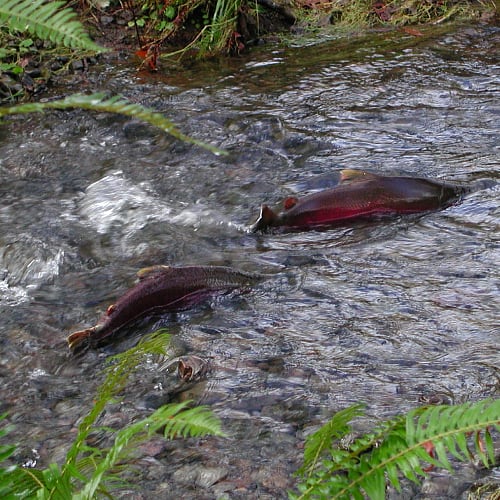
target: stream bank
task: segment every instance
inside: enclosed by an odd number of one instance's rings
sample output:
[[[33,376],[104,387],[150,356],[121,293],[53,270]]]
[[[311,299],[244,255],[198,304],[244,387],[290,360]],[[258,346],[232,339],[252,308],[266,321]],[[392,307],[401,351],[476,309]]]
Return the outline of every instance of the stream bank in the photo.
[[[462,29],[460,23],[480,22],[494,24],[498,21],[498,6],[493,2],[466,2],[459,0],[444,3],[421,0],[411,4],[394,2],[340,2],[274,0],[238,1],[232,4],[231,10],[217,19],[204,2],[190,0],[186,2],[155,3],[105,2],[84,8],[79,4],[74,6],[93,38],[103,46],[111,49],[113,55],[104,59],[110,63],[134,55],[137,68],[152,71],[169,69],[174,71],[183,64],[180,59],[237,56],[259,45],[304,45],[334,38],[344,45],[353,41],[357,44],[369,41],[373,32],[400,30],[411,37],[425,37],[430,32],[444,31],[435,26],[458,23],[455,27],[449,26],[447,30]],[[40,40],[26,33],[2,31],[0,37],[3,47],[0,51],[0,105],[20,100],[37,100],[51,87],[67,84],[69,92],[72,86],[85,83],[89,71],[97,62],[96,54],[86,54],[59,47],[47,40]],[[218,23],[225,28],[218,34],[209,32],[209,41],[203,42],[205,29]]]

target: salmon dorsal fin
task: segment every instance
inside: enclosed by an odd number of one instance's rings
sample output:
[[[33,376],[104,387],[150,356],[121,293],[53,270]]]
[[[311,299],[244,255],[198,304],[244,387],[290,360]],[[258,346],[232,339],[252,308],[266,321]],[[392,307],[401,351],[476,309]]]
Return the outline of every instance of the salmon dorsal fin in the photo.
[[[141,280],[169,272],[172,268],[170,266],[162,265],[155,265],[140,269],[137,273],[137,277]]]
[[[262,231],[273,225],[277,221],[278,217],[274,211],[266,205],[262,205],[261,208],[260,214],[258,219],[252,227],[252,232]]]
[[[340,184],[345,183],[362,181],[376,179],[378,176],[375,174],[361,170],[353,169],[343,169],[340,173]]]

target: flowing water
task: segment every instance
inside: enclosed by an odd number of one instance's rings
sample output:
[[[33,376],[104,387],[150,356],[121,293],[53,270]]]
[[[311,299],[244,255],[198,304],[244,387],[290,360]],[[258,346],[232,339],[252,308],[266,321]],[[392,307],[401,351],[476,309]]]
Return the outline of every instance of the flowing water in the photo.
[[[498,28],[473,27],[418,40],[400,33],[380,35],[356,48],[335,42],[284,49],[269,47],[239,58],[189,63],[150,75],[136,72],[132,62],[98,67],[74,90],[118,93],[165,113],[185,132],[229,151],[222,157],[179,142],[146,125],[120,116],[74,111],[17,117],[0,125],[0,354],[1,409],[16,427],[9,437],[20,444],[16,459],[38,467],[62,460],[81,418],[90,410],[107,356],[132,346],[141,336],[164,325],[170,330],[174,355],[197,355],[211,362],[212,370],[204,380],[184,387],[153,358],[140,367],[120,404],[111,405],[101,423],[121,428],[165,402],[190,399],[209,405],[221,419],[228,438],[164,442],[160,438],[138,450],[135,498],[283,498],[294,484],[293,471],[301,464],[303,437],[337,411],[355,402],[367,403],[367,417],[357,424],[362,431],[378,419],[404,412],[426,402],[461,403],[499,395],[499,294],[498,207],[499,99]],[[426,215],[321,231],[256,235],[247,231],[263,202],[274,204],[291,194],[304,193],[328,187],[341,168],[367,169],[382,174],[403,173],[467,185],[472,189],[460,204]],[[155,264],[219,264],[268,275],[251,293],[220,298],[195,310],[142,323],[129,338],[76,359],[70,356],[64,341],[68,333],[94,324],[104,309],[134,283],[137,269]],[[498,470],[484,472],[461,464],[455,477],[435,470],[422,486],[406,485],[402,498],[459,498],[477,479],[499,481]]]

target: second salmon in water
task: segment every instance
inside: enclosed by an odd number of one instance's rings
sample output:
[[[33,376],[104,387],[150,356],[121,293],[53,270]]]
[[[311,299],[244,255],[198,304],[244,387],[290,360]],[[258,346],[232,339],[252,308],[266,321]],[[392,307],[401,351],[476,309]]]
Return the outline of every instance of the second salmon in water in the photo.
[[[227,267],[217,266],[188,266],[182,267],[154,266],[139,271],[138,275],[140,280],[134,287],[130,289],[114,304],[110,306],[95,326],[71,334],[67,339],[70,350],[75,353],[90,347],[96,347],[112,339],[115,333],[139,318],[158,312],[165,312],[170,313],[184,310],[201,303],[214,295],[227,293],[233,290],[247,289],[260,280],[257,276],[240,272]]]

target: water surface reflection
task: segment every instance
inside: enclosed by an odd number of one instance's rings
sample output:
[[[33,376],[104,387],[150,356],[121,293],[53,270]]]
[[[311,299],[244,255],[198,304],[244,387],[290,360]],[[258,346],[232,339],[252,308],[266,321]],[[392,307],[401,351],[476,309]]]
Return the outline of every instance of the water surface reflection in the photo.
[[[349,403],[366,401],[370,419],[405,411],[431,399],[454,403],[499,395],[498,284],[498,64],[493,51],[499,30],[483,26],[400,49],[381,44],[335,57],[335,41],[325,45],[258,53],[217,66],[214,61],[154,77],[139,76],[130,68],[106,68],[91,77],[91,87],[119,93],[165,112],[188,134],[228,149],[227,159],[177,142],[144,125],[120,117],[74,111],[19,119],[4,124],[0,146],[0,213],[1,409],[17,427],[14,433],[26,450],[38,449],[41,464],[62,459],[79,418],[90,408],[106,356],[132,345],[142,334],[166,325],[174,336],[174,355],[193,354],[206,358],[215,366],[208,379],[175,396],[207,402],[222,419],[230,438],[151,445],[136,481],[148,495],[245,498],[284,498],[293,481],[291,474],[300,463],[303,433]],[[436,213],[320,232],[254,235],[247,230],[262,203],[275,203],[291,193],[326,187],[334,171],[352,167],[383,173],[403,173],[469,184],[474,188],[462,203]],[[66,333],[93,324],[104,308],[133,283],[136,270],[157,263],[230,265],[243,270],[269,274],[269,280],[251,294],[219,301],[193,311],[145,323],[129,339],[78,359],[69,358],[64,341]],[[140,369],[122,404],[113,406],[104,418],[125,424],[171,398],[174,382],[151,360]],[[435,483],[438,497],[458,498],[471,479],[470,470],[463,466],[457,480]],[[195,471],[220,471],[212,484],[187,480]],[[417,496],[419,490],[409,485],[405,494]]]

